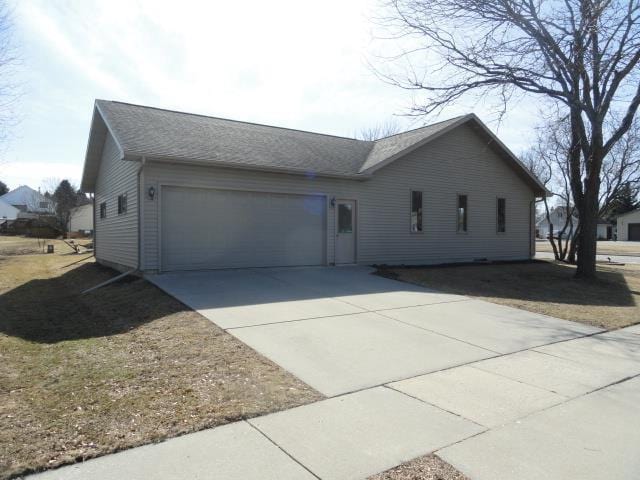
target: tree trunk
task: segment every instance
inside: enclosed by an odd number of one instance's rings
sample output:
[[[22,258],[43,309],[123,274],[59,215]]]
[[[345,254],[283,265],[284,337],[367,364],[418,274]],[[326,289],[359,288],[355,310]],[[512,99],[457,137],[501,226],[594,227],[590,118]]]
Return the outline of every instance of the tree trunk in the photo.
[[[602,136],[595,132],[593,136],[590,160],[587,165],[587,175],[584,182],[584,187],[582,200],[579,205],[580,232],[578,240],[578,253],[576,278],[594,279],[596,275],[597,223],[599,210],[600,168],[604,156],[604,152],[600,141]]]
[[[577,253],[579,246],[580,224],[578,224],[575,231],[571,237],[569,252],[567,257],[567,261],[572,264],[576,264],[576,259]]]
[[[580,230],[578,238],[578,251],[576,277],[590,279],[596,276],[597,220],[598,204],[597,199],[594,201],[590,193],[585,195],[583,210],[580,214]]]

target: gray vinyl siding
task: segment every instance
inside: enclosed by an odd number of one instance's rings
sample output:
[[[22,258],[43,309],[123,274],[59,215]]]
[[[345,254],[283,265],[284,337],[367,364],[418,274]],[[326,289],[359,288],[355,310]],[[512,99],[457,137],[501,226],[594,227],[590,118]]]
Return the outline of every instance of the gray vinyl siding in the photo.
[[[159,269],[160,229],[159,208],[163,185],[169,185],[256,191],[326,195],[328,204],[331,198],[354,199],[357,203],[357,232],[356,257],[359,264],[425,264],[470,261],[479,258],[498,260],[528,259],[531,255],[531,238],[530,215],[534,193],[504,160],[488,147],[470,127],[463,126],[377,171],[371,179],[362,181],[269,173],[240,170],[149,162],[145,166],[145,192],[152,185],[160,195],[153,200],[145,198],[144,211],[144,266],[147,271]],[[410,190],[423,191],[423,233],[410,233]],[[335,241],[335,209],[327,205],[326,264],[333,264]],[[468,233],[456,233],[457,194],[466,194],[468,198]],[[506,198],[506,233],[496,233],[496,202],[498,197]],[[193,212],[193,221],[206,221],[206,212]]]
[[[118,146],[111,135],[107,133],[100,163],[95,190],[95,226],[96,258],[101,261],[121,266],[135,268],[138,263],[138,200],[137,173],[140,163],[122,160]],[[118,215],[118,195],[127,193],[127,213]],[[107,207],[107,218],[100,218],[100,204],[106,201]]]

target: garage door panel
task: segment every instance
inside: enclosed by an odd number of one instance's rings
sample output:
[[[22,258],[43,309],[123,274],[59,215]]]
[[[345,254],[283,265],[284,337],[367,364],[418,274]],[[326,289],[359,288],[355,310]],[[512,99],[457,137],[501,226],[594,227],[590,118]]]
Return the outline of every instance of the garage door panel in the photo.
[[[162,270],[175,270],[271,266],[320,265],[325,263],[325,226],[326,220],[325,197],[316,195],[310,196],[208,189],[164,187],[162,193],[161,247]]]

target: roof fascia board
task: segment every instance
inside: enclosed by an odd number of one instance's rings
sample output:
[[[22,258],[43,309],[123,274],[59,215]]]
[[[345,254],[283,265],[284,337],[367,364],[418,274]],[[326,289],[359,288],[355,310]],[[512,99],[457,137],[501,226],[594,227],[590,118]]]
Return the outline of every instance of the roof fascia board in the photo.
[[[81,182],[81,187],[83,191],[87,184],[87,169],[89,157],[89,152],[94,134],[97,111],[96,106],[94,102],[94,108],[90,125],[89,136],[85,152],[85,158]]]
[[[100,107],[97,100],[94,103],[94,107],[89,134],[89,138],[85,153],[85,159],[81,183],[81,189],[88,191],[92,191],[95,187],[95,178],[92,182],[88,182],[87,175],[87,168],[89,159],[89,155],[96,128],[96,123],[98,120],[98,115],[105,126],[107,133],[111,135],[115,142],[120,152],[120,158],[124,158],[124,150],[121,144],[110,125],[104,113]],[[88,183],[91,183],[92,187],[87,189]]]
[[[120,152],[120,157],[122,158],[125,156],[125,152],[118,138],[115,134],[113,129],[110,124],[106,116],[100,106],[97,100],[95,103],[95,107],[100,114],[103,121],[108,131],[113,138]]]
[[[393,162],[399,158],[404,156],[432,141],[447,133],[469,119],[472,114],[469,114],[462,117],[447,127],[436,133],[408,147],[383,161],[359,173],[362,174],[372,174],[376,171]]]
[[[370,179],[373,176],[369,174],[345,174],[317,173],[299,169],[283,168],[263,166],[258,166],[208,160],[193,159],[180,157],[160,156],[129,153],[124,156],[124,160],[137,161],[144,157],[147,162],[162,163],[167,163],[181,165],[188,165],[234,169],[261,172],[298,175],[299,176],[314,177],[331,178],[362,181]]]
[[[632,214],[640,212],[640,209],[635,209],[628,212],[623,213],[616,216],[616,219],[622,217]]]
[[[495,134],[474,114],[470,114],[469,117],[475,121],[490,137],[520,168],[540,189],[544,194],[544,196],[549,196],[550,191],[533,175],[529,171],[521,161],[517,157]]]
[[[450,132],[452,130],[463,124],[473,120],[476,124],[480,126],[485,133],[510,157],[522,171],[525,174],[539,187],[540,191],[535,193],[540,197],[545,197],[553,196],[539,180],[532,175],[515,155],[511,151],[475,114],[471,113],[463,116],[445,128],[421,141],[416,143],[387,159],[362,172],[371,174],[398,159]]]

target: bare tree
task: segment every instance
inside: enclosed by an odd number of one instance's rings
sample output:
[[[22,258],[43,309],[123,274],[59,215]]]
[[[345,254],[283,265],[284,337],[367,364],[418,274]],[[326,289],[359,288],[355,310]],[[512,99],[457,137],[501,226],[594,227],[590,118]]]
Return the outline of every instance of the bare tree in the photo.
[[[402,130],[398,123],[393,120],[388,120],[383,123],[379,123],[367,128],[361,129],[359,133],[356,133],[355,137],[367,141],[373,141],[400,133]]]
[[[549,240],[556,260],[575,262],[575,241],[579,227],[579,223],[574,225],[575,210],[569,179],[567,124],[560,121],[556,121],[538,128],[537,140],[532,148],[522,154],[522,159],[527,167],[541,182],[554,197],[556,206],[550,208],[548,196],[541,199],[544,209],[544,216],[549,227]],[[562,220],[561,225],[553,225],[552,214],[555,209],[557,218],[560,211]],[[556,234],[555,226],[559,227]]]
[[[599,216],[607,217],[613,213],[615,202],[626,192],[636,192],[640,186],[640,121],[635,119],[631,128],[613,147],[603,161],[601,187],[599,205]]]
[[[13,27],[10,8],[6,0],[0,0],[0,154],[8,139],[11,129],[17,123],[17,117],[14,110],[15,104],[19,96],[18,82],[15,77],[16,67],[18,64],[18,58],[15,46],[13,40]],[[5,162],[0,155],[0,166]]]
[[[570,118],[570,184],[581,221],[576,277],[595,277],[596,234],[603,160],[631,126],[640,103],[640,0],[443,0],[388,0],[392,13],[383,22],[394,30],[394,39],[412,37],[416,46],[399,57],[410,64],[407,74],[384,74],[386,79],[396,85],[424,94],[424,100],[414,106],[414,114],[426,115],[454,102],[470,93],[497,93],[504,109],[514,94],[534,95],[563,110]],[[615,112],[621,113],[618,122],[611,121]],[[418,58],[424,66],[415,63]]]

